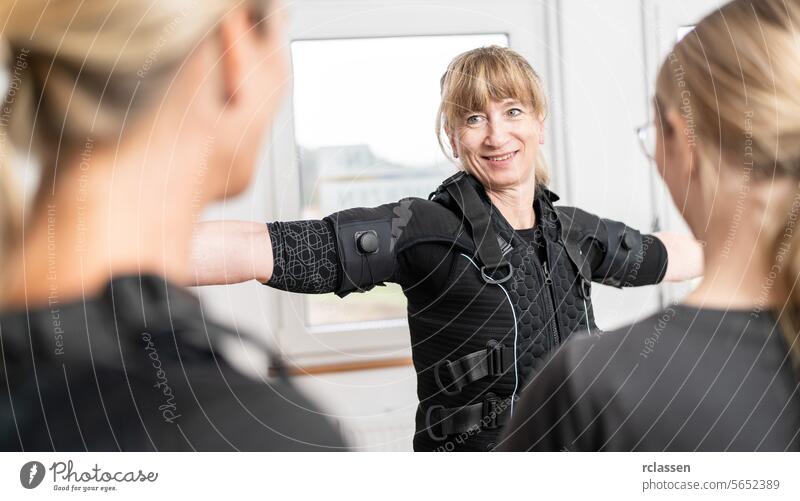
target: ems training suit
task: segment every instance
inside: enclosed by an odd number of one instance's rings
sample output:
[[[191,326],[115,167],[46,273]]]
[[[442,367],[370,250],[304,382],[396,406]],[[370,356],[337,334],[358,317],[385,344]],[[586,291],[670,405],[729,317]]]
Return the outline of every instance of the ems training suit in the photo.
[[[250,379],[234,369],[217,349],[222,339],[249,343],[242,335],[204,318],[199,300],[187,291],[153,275],[115,277],[100,294],[68,302],[53,301],[49,305],[34,309],[0,313],[0,451],[274,451],[343,450],[343,441],[337,431],[281,374],[266,381]]]
[[[540,368],[544,356],[565,340],[573,331],[587,331],[595,328],[590,296],[591,280],[619,287],[659,283],[666,269],[666,250],[660,241],[617,222],[602,219],[575,208],[552,206],[558,197],[545,188],[537,188],[534,203],[537,224],[529,231],[515,231],[490,201],[481,185],[472,177],[461,172],[446,180],[428,200],[410,198],[372,208],[350,209],[330,215],[322,220],[268,223],[274,255],[274,273],[267,285],[292,292],[346,294],[365,291],[389,281],[400,284],[408,301],[408,319],[419,401],[416,417],[415,450],[492,450],[526,379]]]
[[[577,336],[558,350],[543,369],[530,382],[498,447],[502,450],[643,451],[800,451],[800,379],[793,369],[788,347],[772,311],[701,309],[679,303],[625,328],[590,336]]]

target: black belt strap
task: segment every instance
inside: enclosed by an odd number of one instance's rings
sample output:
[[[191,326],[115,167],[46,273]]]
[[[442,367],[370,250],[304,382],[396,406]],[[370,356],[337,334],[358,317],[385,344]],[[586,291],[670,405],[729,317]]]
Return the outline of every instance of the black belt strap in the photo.
[[[499,376],[503,374],[514,365],[515,355],[513,347],[509,347],[493,342],[485,349],[468,354],[452,362],[446,359],[439,361],[433,368],[435,381],[440,390],[447,395],[452,396],[460,393],[465,386],[488,376]],[[442,373],[447,374],[447,379],[443,380]]]
[[[433,439],[439,441],[444,440],[449,435],[463,433],[478,429],[496,429],[507,424],[511,417],[510,406],[510,398],[502,400],[489,392],[484,401],[474,404],[461,407],[449,408],[439,405],[434,405],[428,408],[426,416],[426,424],[428,435]]]
[[[486,207],[484,203],[466,175],[462,172],[446,180],[443,186],[461,210],[470,227],[473,241],[476,247],[478,257],[483,267],[481,271],[484,279],[489,283],[503,283],[511,277],[511,265],[504,257],[495,232],[491,225],[490,212]],[[494,272],[502,268],[507,272],[499,278],[494,277]]]

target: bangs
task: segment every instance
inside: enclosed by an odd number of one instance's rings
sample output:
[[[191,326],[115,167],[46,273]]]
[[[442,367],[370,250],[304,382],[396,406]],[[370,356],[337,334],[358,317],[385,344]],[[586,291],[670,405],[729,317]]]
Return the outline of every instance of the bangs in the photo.
[[[544,112],[544,101],[538,77],[530,66],[519,56],[507,49],[496,47],[488,47],[467,53],[455,59],[442,78],[442,113],[446,126],[455,125],[458,118],[468,113],[485,109],[490,102],[511,99],[532,107],[535,112]]]

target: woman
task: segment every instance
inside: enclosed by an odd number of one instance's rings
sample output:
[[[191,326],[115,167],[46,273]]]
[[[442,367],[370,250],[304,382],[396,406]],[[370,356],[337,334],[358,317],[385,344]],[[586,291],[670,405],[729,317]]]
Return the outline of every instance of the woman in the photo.
[[[515,398],[525,379],[538,368],[543,357],[575,331],[595,328],[589,286],[592,280],[620,287],[652,284],[664,279],[685,279],[699,274],[700,249],[693,239],[667,234],[643,235],[619,222],[602,219],[575,208],[553,206],[558,197],[545,187],[549,177],[540,156],[546,107],[541,81],[527,62],[511,49],[489,46],[467,52],[453,59],[441,81],[442,98],[438,125],[462,170],[444,182],[428,200],[406,199],[377,207],[345,210],[318,221],[277,222],[264,225],[205,223],[196,232],[195,260],[199,284],[232,282],[255,278],[275,288],[304,293],[336,292],[339,296],[367,290],[383,282],[399,282],[408,300],[408,316],[420,403],[416,417],[415,450],[492,450],[501,428],[513,412]],[[225,241],[224,253],[215,247]]]
[[[281,11],[264,0],[212,0],[201,2],[95,2],[26,0],[3,9],[3,37],[11,49],[9,91],[5,98],[2,137],[6,160],[11,139],[26,154],[38,157],[43,167],[39,190],[21,233],[12,233],[4,259],[0,292],[0,450],[303,450],[341,447],[341,440],[333,429],[284,378],[257,382],[233,369],[218,350],[220,343],[240,336],[226,327],[205,321],[198,300],[176,284],[186,281],[190,271],[186,264],[196,212],[208,203],[242,191],[249,184],[262,133],[272,118],[288,71],[283,47]],[[22,227],[17,220],[1,228]]]
[[[501,447],[510,450],[764,451],[800,450],[800,339],[800,294],[796,286],[800,270],[800,243],[796,226],[800,206],[800,46],[796,43],[800,26],[800,2],[780,0],[749,1],[737,0],[708,15],[677,45],[661,67],[656,88],[655,160],[672,196],[695,236],[706,243],[704,279],[683,301],[630,326],[595,337],[577,338],[560,349],[528,387]]]

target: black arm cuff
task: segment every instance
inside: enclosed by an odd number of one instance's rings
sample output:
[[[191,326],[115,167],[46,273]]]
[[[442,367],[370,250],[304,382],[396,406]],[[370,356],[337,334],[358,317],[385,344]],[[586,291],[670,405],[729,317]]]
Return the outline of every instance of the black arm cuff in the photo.
[[[631,278],[628,282],[633,286],[656,284],[662,282],[666,273],[668,260],[668,256],[666,248],[661,240],[652,234],[642,235],[642,252],[643,256],[641,265],[636,276]]]
[[[329,223],[323,220],[306,220],[302,221],[267,223],[273,252],[273,273],[271,279],[265,284],[271,287],[291,292],[306,293],[328,293],[336,290],[341,280],[341,272],[336,245],[336,237]]]
[[[661,241],[651,235],[642,235],[638,231],[619,222],[606,219],[602,219],[602,226],[606,231],[597,233],[599,238],[595,242],[600,251],[602,258],[599,263],[593,266],[593,280],[618,288],[648,285],[655,284],[662,280],[666,271],[667,257],[666,249]]]

